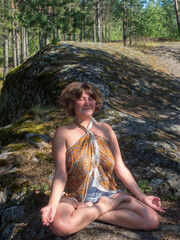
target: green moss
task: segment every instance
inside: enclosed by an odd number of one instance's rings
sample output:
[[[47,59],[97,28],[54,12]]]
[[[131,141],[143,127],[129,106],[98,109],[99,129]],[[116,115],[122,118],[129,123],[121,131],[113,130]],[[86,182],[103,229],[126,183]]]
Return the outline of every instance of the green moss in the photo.
[[[18,139],[24,139],[25,135],[28,133],[43,134],[47,133],[47,128],[49,131],[51,123],[49,121],[49,123],[44,122],[40,124],[36,121],[31,120],[27,120],[27,116],[26,116],[21,119],[17,121],[12,125],[11,125],[8,127],[0,128],[0,137],[2,141],[2,145],[7,145],[13,142]],[[25,146],[20,145],[16,147],[18,148],[25,147]],[[38,141],[43,141],[39,139]]]
[[[41,152],[37,152],[35,155],[35,157],[37,157],[39,159],[43,159],[45,154]]]
[[[45,161],[50,163],[54,162],[54,160],[52,156],[53,155],[50,155],[45,157]]]
[[[54,160],[51,153],[37,152],[35,155],[36,158],[37,156],[38,160],[39,158],[42,164],[44,161],[51,163],[55,161]]]
[[[30,144],[23,142],[19,142],[21,143],[15,143],[7,145],[4,149],[6,150],[7,149],[11,151],[17,151],[21,150],[28,149],[29,145]]]
[[[41,143],[43,140],[41,138],[37,137],[33,137],[32,140],[35,142]]]

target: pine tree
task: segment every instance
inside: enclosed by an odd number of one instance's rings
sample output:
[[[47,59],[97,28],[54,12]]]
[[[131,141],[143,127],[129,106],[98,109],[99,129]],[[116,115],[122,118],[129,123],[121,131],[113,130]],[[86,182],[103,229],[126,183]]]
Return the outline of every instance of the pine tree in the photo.
[[[177,0],[173,0],[175,1],[175,7],[176,15],[177,23],[179,34],[180,36],[180,19],[178,5],[178,1]]]

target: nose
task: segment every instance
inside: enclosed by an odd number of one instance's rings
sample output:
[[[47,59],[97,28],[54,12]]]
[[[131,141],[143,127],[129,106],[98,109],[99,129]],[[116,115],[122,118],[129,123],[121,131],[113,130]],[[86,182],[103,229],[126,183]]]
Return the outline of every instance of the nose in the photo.
[[[84,103],[86,106],[89,105],[89,100],[87,99],[85,99]]]

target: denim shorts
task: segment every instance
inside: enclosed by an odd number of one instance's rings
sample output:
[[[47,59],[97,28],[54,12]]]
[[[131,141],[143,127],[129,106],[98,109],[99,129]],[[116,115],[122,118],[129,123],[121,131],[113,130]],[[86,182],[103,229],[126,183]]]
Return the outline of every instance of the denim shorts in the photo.
[[[96,203],[101,196],[104,196],[111,197],[115,194],[119,192],[121,192],[121,190],[119,189],[115,191],[107,191],[109,192],[102,191],[95,187],[92,187],[92,181],[91,183],[86,196],[84,200],[85,203],[89,201],[95,203]]]

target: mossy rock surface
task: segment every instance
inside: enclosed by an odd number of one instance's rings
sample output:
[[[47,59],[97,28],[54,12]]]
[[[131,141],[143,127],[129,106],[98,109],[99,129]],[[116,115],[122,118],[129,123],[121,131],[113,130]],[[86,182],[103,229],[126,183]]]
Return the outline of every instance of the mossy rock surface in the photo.
[[[163,65],[156,64],[155,58],[147,55],[136,49],[132,49],[124,47],[117,43],[111,44],[105,43],[100,44],[92,43],[64,42],[53,45],[49,45],[44,48],[17,68],[10,71],[7,76],[1,93],[0,102],[0,125],[5,125],[22,117],[24,113],[34,105],[47,106],[57,106],[56,99],[64,87],[69,83],[73,81],[77,81],[90,82],[97,85],[101,90],[106,98],[110,96],[118,96],[120,90],[124,90],[128,94],[132,94],[132,91],[143,96],[147,95],[151,95],[153,85],[153,92],[161,91],[161,95],[165,95],[169,87],[174,88],[168,77],[166,69]],[[165,72],[159,72],[160,69]]]

